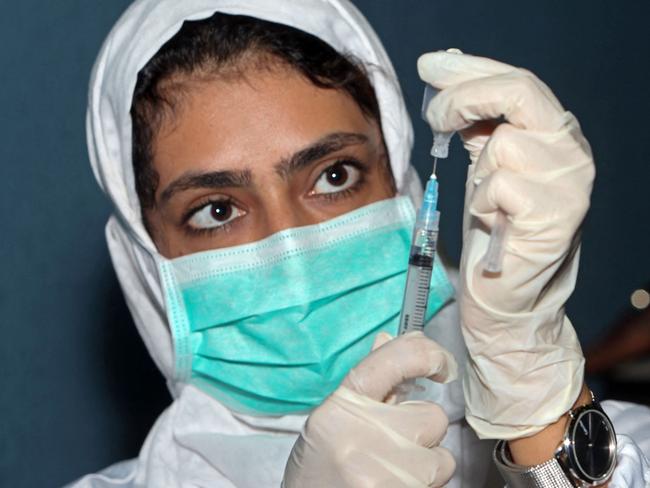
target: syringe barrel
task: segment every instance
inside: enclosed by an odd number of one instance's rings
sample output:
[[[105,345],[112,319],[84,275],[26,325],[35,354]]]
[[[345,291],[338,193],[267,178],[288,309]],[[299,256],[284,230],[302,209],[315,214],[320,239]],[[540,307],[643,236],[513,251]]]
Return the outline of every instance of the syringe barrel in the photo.
[[[433,258],[435,254],[438,232],[437,230],[429,230],[422,228],[416,228],[414,232],[413,240],[411,245],[409,259],[409,263],[413,260],[415,256]]]
[[[431,277],[434,263],[438,232],[437,225],[431,230],[417,226],[414,230],[413,238],[409,257],[408,268],[403,303],[399,325],[399,335],[410,331],[423,329],[425,321]]]

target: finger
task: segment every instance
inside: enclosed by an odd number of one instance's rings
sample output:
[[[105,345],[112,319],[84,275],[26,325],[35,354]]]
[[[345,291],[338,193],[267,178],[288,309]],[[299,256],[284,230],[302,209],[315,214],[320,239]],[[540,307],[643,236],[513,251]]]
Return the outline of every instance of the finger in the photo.
[[[514,220],[532,212],[535,204],[534,199],[530,196],[538,193],[538,186],[526,181],[524,177],[507,169],[498,169],[482,179],[474,191],[469,209],[470,213],[484,221],[485,214],[492,214],[498,210],[502,210]]]
[[[530,179],[538,179],[543,183],[553,180],[568,178],[568,174],[574,169],[581,171],[584,165],[593,166],[590,148],[583,137],[567,137],[570,126],[557,133],[545,133],[521,129],[507,123],[501,123],[493,132],[479,156],[474,173],[474,179],[481,179],[497,169],[501,168],[524,174]]]
[[[559,130],[565,123],[564,110],[557,100],[543,83],[531,74],[521,69],[502,74],[463,82],[441,91],[430,103],[426,113],[427,119],[435,131],[446,132],[463,130],[478,121],[502,118],[514,125],[524,129],[552,132]]]
[[[451,381],[457,377],[457,363],[451,354],[436,343],[425,336],[420,332],[412,332],[399,337],[387,343],[370,353],[361,363],[351,370],[343,381],[343,385],[359,393],[381,402],[396,386],[408,379],[420,377],[428,377],[434,381],[443,382]]]
[[[478,187],[473,204],[470,206],[469,213],[492,229],[496,217],[495,208],[499,207],[506,213],[510,222],[507,231],[509,237],[506,241],[506,248],[510,254],[522,252],[527,255],[526,259],[532,259],[533,253],[543,258],[543,252],[550,253],[559,246],[569,245],[582,223],[590,203],[588,193],[579,191],[573,194],[570,187],[566,187],[559,191],[542,187],[536,182],[529,181],[514,174],[507,175],[505,170],[495,173],[497,178],[490,177],[485,181],[500,182],[495,185],[489,185],[485,188]],[[519,209],[511,213],[505,209],[512,201],[517,202]],[[520,247],[525,243],[526,249]],[[484,190],[488,197],[484,198]]]
[[[433,488],[444,487],[452,477],[456,467],[455,459],[451,453],[447,449],[440,447],[436,447],[429,450],[431,456],[433,460],[430,465],[429,486]]]
[[[471,80],[507,73],[516,69],[512,66],[492,59],[453,52],[438,51],[424,54],[418,58],[417,65],[418,73],[421,79],[437,88],[442,89]]]
[[[432,402],[422,401],[408,401],[395,406],[391,416],[399,415],[399,422],[392,421],[392,426],[393,430],[414,443],[427,448],[434,447],[438,445],[446,434],[449,422],[446,414],[440,406]]]
[[[475,123],[469,127],[459,132],[464,148],[468,151],[471,163],[476,163],[479,157],[490,138],[494,130],[498,127],[500,123],[494,119],[489,121],[480,121]]]
[[[530,135],[531,131],[522,130],[504,122],[496,127],[487,141],[476,162],[473,174],[475,184],[479,183],[484,178],[498,169],[506,169],[516,172],[533,172],[538,170],[528,154],[531,149],[531,140],[526,135]],[[539,155],[542,151],[536,150],[535,155],[539,160]],[[544,149],[535,144],[536,149]],[[540,134],[533,132],[532,134]]]
[[[559,103],[551,90],[532,73],[525,69],[516,67],[488,58],[469,55],[453,49],[446,52],[442,51],[424,54],[418,60],[418,71],[422,80],[440,89],[477,79],[517,72],[537,81],[540,88],[547,98],[554,101],[563,111]]]
[[[535,247],[539,253],[556,243],[565,243],[567,235],[572,235],[581,224],[589,207],[589,188],[584,188],[574,180],[564,186],[554,185],[546,186],[538,180],[529,178],[525,175],[505,169],[499,169],[483,179],[473,192],[469,208],[469,213],[491,228],[496,217],[496,211],[500,209],[506,213],[511,224],[508,233],[512,236],[519,236],[514,241],[526,242],[529,256]],[[509,246],[511,253],[517,247]]]

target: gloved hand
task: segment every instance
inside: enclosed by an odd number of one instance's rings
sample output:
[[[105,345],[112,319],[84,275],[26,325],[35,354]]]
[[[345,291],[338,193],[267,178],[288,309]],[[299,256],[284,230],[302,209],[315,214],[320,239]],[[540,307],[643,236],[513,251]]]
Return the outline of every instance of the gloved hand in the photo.
[[[423,55],[418,61],[419,77],[442,91],[429,104],[427,117],[434,131],[459,131],[471,160],[467,178],[459,295],[462,329],[470,357],[464,384],[467,420],[481,438],[512,439],[532,435],[555,421],[569,410],[580,393],[583,382],[583,357],[577,337],[564,311],[564,305],[574,288],[578,266],[579,230],[588,207],[595,170],[590,149],[574,116],[564,110],[549,88],[530,72],[491,60],[457,53],[437,52]],[[499,209],[507,215],[509,221],[501,274],[491,275],[484,272],[482,259],[486,252],[490,231]]]
[[[407,487],[441,487],[450,479],[455,468],[454,459],[448,451],[438,445],[446,432],[448,421],[442,409],[434,403],[418,401],[393,404],[383,402],[397,385],[410,378],[427,377],[435,381],[446,382],[453,380],[457,374],[457,365],[451,354],[417,331],[391,340],[389,334],[379,334],[372,352],[349,373],[339,388],[319,407],[310,415],[302,432],[292,450],[285,470],[283,488],[326,487],[384,488]]]

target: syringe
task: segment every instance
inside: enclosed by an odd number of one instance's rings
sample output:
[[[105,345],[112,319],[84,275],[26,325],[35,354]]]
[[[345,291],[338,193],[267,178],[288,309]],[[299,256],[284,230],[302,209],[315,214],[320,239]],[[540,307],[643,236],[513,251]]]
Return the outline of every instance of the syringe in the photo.
[[[414,230],[411,244],[405,290],[399,325],[399,335],[416,330],[423,330],[425,320],[431,277],[436,251],[440,213],[437,211],[438,189],[438,182],[435,174],[438,157],[446,158],[448,154],[448,146],[453,133],[446,134],[436,133],[431,153],[434,158],[432,173],[426,185],[422,205],[419,209]],[[426,111],[431,100],[437,92],[434,88],[427,84],[425,89],[421,112],[421,117],[426,121]]]
[[[420,331],[424,329],[431,280],[437,244],[440,214],[437,209],[438,191],[438,182],[435,174],[438,154],[443,154],[439,157],[447,157],[446,148],[453,133],[449,135],[445,143],[440,144],[440,137],[434,139],[434,147],[431,152],[434,157],[433,171],[426,185],[422,203],[417,215],[410,250],[405,290],[400,318],[398,331],[399,335],[414,331]],[[408,398],[411,393],[418,390],[414,379],[410,379],[398,386],[394,391],[398,401],[402,401]],[[432,95],[425,89],[422,116],[425,120],[425,112]],[[444,152],[434,151],[437,147],[445,148]]]
[[[422,331],[424,328],[429,295],[429,291],[437,243],[439,219],[440,214],[437,210],[438,184],[435,174],[432,174],[427,183],[424,194],[423,202],[418,212],[412,239],[410,250],[406,283],[399,325],[399,335],[414,331]],[[417,386],[414,379],[409,379],[396,388],[395,392],[398,402],[406,400],[415,391],[421,391],[421,387]]]

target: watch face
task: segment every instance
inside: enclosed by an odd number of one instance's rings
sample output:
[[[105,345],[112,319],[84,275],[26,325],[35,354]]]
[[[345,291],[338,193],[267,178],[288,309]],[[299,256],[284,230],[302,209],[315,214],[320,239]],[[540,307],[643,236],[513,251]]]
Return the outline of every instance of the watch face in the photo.
[[[573,422],[572,435],[573,444],[572,461],[579,477],[587,481],[598,481],[608,476],[613,468],[615,453],[615,435],[611,423],[604,413],[596,409],[585,409],[577,414]]]

